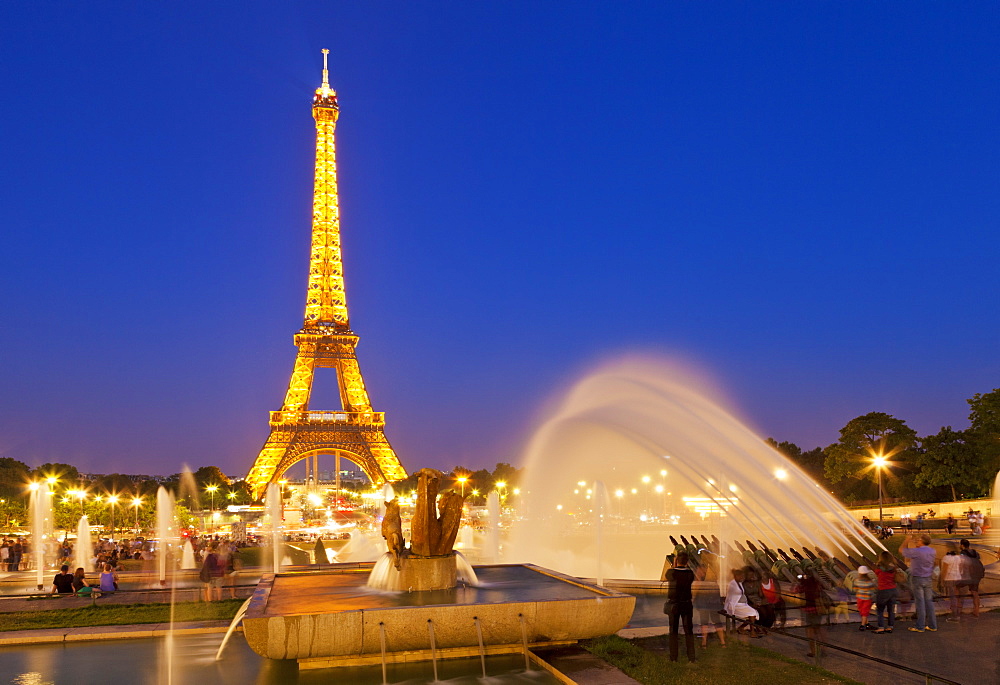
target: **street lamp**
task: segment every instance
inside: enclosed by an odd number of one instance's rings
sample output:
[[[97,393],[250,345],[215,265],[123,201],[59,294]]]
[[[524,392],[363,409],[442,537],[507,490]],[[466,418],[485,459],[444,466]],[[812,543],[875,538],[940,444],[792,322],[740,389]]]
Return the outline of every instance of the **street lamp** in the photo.
[[[879,523],[882,524],[883,520],[883,501],[882,478],[882,471],[886,463],[886,457],[881,453],[873,457],[873,462],[877,472],[878,478],[879,506]]]
[[[138,535],[140,531],[139,526],[139,509],[142,504],[142,497],[136,497],[132,499],[132,504],[135,509],[135,521],[136,535]]]
[[[206,491],[211,494],[211,511],[214,515],[214,498],[215,494],[218,489],[218,485],[210,485],[206,487]],[[214,530],[214,519],[211,524],[210,530]]]
[[[469,480],[467,476],[461,476],[456,478],[456,481],[460,484],[462,497],[464,498],[465,494],[465,483]]]

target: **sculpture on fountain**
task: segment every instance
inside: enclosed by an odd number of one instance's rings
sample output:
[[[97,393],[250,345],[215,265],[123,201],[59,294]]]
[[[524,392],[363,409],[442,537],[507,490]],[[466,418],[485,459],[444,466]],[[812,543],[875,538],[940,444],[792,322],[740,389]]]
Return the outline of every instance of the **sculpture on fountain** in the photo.
[[[398,500],[385,502],[385,512],[381,527],[381,532],[386,541],[388,553],[392,555],[393,565],[397,571],[400,570],[403,555],[406,549],[402,531],[402,526]]]
[[[439,495],[439,485],[444,474],[434,469],[424,468],[418,472],[418,480],[415,511],[411,526],[411,537],[410,548],[406,549],[403,538],[398,501],[386,502],[386,511],[382,526],[382,533],[393,561],[393,566],[400,574],[395,586],[412,591],[446,589],[455,587],[457,580],[456,556],[453,548],[458,535],[465,498],[453,490]]]

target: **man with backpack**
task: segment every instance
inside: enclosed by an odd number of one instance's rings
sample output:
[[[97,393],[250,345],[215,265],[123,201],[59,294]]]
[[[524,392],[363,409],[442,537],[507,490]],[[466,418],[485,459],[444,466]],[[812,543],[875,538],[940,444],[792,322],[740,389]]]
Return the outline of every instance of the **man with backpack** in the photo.
[[[973,607],[972,616],[978,618],[980,610],[979,584],[986,573],[978,551],[971,548],[968,539],[963,539],[959,542],[961,547],[960,554],[962,565],[962,578],[956,585],[958,596],[958,611],[960,615],[964,602],[964,589],[968,588],[972,598]]]

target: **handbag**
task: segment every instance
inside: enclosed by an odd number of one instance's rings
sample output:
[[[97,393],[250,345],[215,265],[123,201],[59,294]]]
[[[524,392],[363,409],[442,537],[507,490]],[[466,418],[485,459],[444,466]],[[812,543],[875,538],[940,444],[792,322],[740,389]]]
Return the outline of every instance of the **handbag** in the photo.
[[[895,570],[894,577],[893,576],[894,582],[898,585],[903,584],[907,582],[907,576],[906,572],[901,569],[897,567]]]

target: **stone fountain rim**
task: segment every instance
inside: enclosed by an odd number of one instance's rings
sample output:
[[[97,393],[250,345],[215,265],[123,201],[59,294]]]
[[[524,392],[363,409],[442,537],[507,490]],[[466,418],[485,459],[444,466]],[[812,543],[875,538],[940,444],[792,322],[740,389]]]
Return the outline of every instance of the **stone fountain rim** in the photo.
[[[359,564],[373,564],[373,562],[345,562],[341,564],[333,564],[322,569],[263,574],[252,596],[245,618],[254,619],[264,619],[269,618],[266,612],[269,597],[274,585],[275,578],[309,575],[354,575],[365,569]],[[613,598],[630,598],[632,594],[622,592],[576,577],[529,563],[478,564],[475,568],[502,567],[523,567],[538,573],[579,587],[602,597]],[[413,608],[408,606],[378,608],[377,611],[403,611]],[[453,604],[430,604],[419,606],[426,608],[456,606]],[[349,609],[339,613],[348,613],[374,611],[371,609]],[[557,599],[540,599],[533,602],[542,603],[564,601]],[[374,590],[373,592],[392,592],[390,591]],[[470,606],[476,603],[471,603],[463,606]]]

